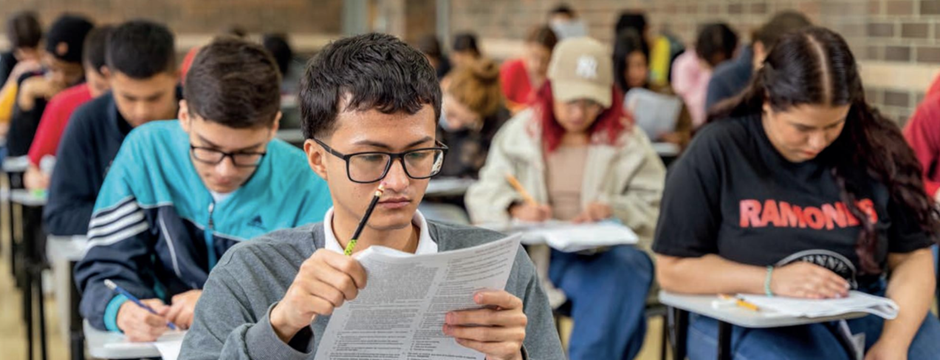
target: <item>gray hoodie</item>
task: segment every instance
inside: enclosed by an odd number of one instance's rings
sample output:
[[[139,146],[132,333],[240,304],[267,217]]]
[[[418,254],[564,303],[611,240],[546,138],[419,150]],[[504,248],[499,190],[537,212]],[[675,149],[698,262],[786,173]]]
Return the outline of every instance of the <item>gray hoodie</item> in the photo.
[[[313,359],[319,342],[318,334],[324,333],[330,316],[318,316],[311,326],[302,330],[287,344],[278,338],[269,322],[269,312],[284,295],[295,277],[301,264],[317,250],[324,247],[324,230],[322,222],[287,230],[277,231],[253,240],[238,244],[227,251],[210,274],[196,308],[193,326],[186,335],[179,359]],[[525,251],[519,249],[505,290],[522,299],[528,320],[522,354],[528,359],[565,359],[560,343],[546,295],[540,286],[535,270]],[[428,221],[430,236],[438,245],[440,252],[470,247],[504,238],[502,234],[482,229],[445,224]]]

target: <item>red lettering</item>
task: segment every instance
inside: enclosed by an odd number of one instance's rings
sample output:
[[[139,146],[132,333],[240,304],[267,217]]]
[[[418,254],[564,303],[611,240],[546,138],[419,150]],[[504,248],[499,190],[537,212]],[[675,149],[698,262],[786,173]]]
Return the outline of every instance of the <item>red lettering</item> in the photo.
[[[740,225],[742,228],[755,227],[762,227],[765,225],[760,221],[759,217],[761,206],[760,202],[756,200],[740,200]]]
[[[848,226],[855,226],[859,225],[858,219],[850,212],[845,204],[841,202],[837,202],[835,206],[836,206],[837,211],[841,212],[846,214]]]
[[[779,212],[775,200],[766,200],[764,204],[763,213],[761,217],[761,221],[764,225],[773,224],[773,226],[778,227],[785,226],[785,225],[779,215]]]
[[[822,229],[825,225],[825,218],[822,212],[819,208],[813,207],[805,207],[804,210],[804,218],[808,224],[812,229],[818,230]]]
[[[874,208],[874,205],[871,199],[864,199],[857,202],[856,204],[863,213],[866,214],[869,219],[870,223],[874,224],[878,222],[878,215]]]
[[[821,207],[822,211],[825,216],[826,224],[826,229],[833,229],[834,223],[841,228],[845,228],[847,224],[847,219],[844,211],[833,206],[829,204],[823,204]]]
[[[805,229],[805,222],[800,221],[800,217],[799,214],[803,211],[797,206],[791,206],[789,203],[781,201],[779,204],[780,208],[780,216],[784,227],[792,227],[794,228],[798,226]]]

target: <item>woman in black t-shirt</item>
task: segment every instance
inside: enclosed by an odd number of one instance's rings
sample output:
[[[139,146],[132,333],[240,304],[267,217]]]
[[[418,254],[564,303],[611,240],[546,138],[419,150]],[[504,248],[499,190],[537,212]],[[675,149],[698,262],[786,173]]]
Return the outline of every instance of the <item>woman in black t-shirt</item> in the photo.
[[[701,294],[746,293],[817,299],[839,298],[854,290],[890,297],[901,307],[897,318],[889,321],[873,316],[847,321],[852,334],[865,333],[866,359],[940,359],[940,322],[928,313],[935,285],[930,247],[939,227],[937,213],[922,186],[919,165],[896,125],[867,105],[854,58],[841,36],[818,27],[786,35],[767,57],[748,90],[737,99],[724,104],[713,114],[717,121],[703,129],[669,173],[653,249],[657,254],[657,276],[663,288],[671,292]],[[852,358],[841,345],[833,326],[819,324],[775,329],[733,329],[732,348],[739,357],[755,359]],[[715,320],[695,315],[691,318],[688,345],[690,359],[714,357],[717,328]]]

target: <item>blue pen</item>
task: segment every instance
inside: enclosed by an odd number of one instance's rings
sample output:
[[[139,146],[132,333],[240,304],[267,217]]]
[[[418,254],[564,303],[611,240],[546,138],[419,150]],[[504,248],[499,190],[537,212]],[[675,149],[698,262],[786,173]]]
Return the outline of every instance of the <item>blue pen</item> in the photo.
[[[154,309],[141,302],[139,299],[122,288],[109,279],[105,279],[104,283],[108,288],[121,294],[137,305],[155,315],[159,315]],[[167,326],[172,330],[177,330],[177,327],[172,323],[168,321]]]

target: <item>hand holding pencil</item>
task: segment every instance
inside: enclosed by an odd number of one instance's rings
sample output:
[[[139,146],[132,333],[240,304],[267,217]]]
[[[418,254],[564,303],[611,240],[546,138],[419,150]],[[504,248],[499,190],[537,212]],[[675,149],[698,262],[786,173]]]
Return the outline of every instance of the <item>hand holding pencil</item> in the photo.
[[[533,222],[540,222],[548,220],[552,218],[552,210],[550,206],[538,203],[512,174],[506,174],[507,181],[520,195],[524,201],[522,204],[513,204],[508,210],[512,218],[524,221]]]

